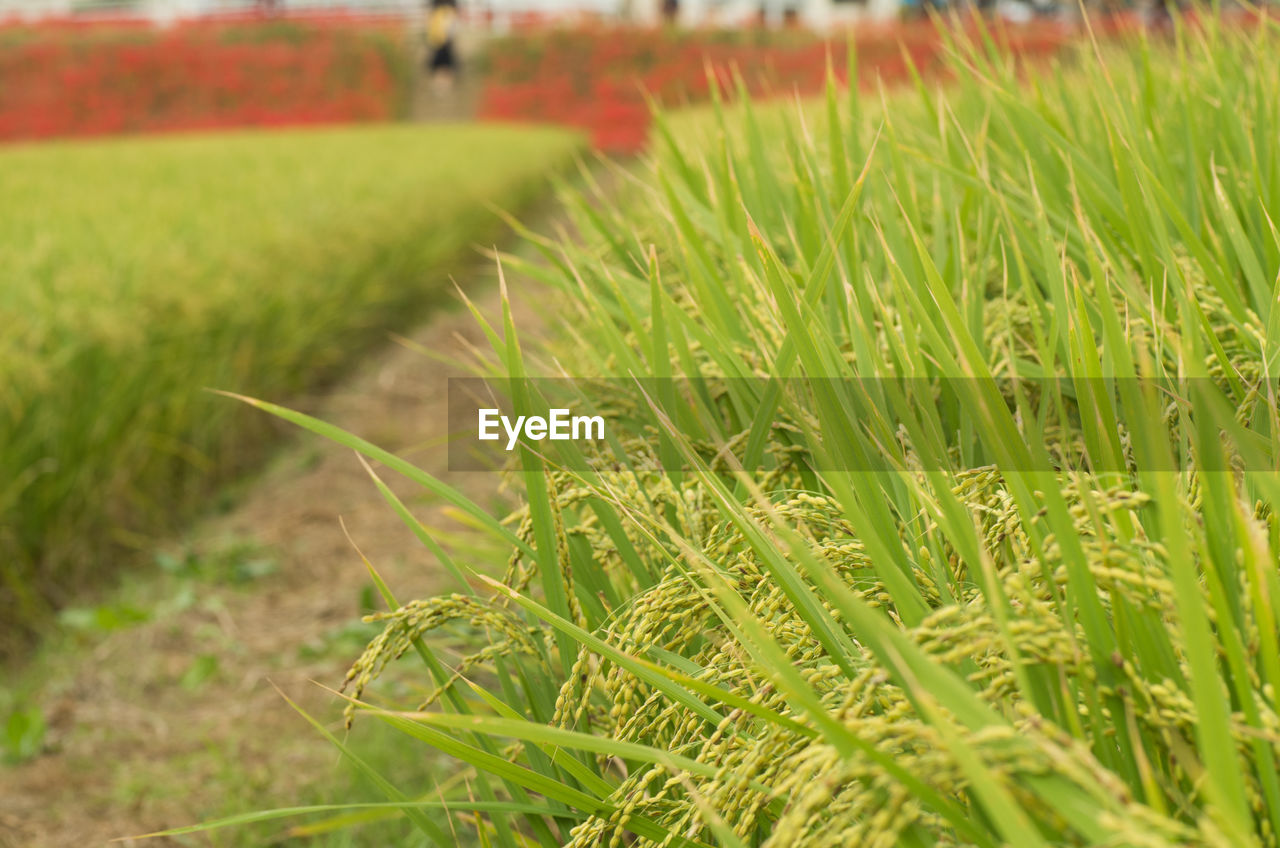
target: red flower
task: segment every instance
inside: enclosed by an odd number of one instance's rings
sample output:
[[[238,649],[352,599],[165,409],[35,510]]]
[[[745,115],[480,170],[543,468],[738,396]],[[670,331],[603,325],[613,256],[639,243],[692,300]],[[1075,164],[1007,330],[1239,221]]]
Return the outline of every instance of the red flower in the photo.
[[[492,60],[479,114],[489,119],[549,121],[590,128],[595,145],[602,150],[630,153],[643,148],[650,118],[641,88],[668,106],[708,100],[712,91],[709,69],[723,96],[736,91],[738,77],[752,94],[817,94],[826,86],[829,62],[840,80],[845,80],[847,44],[822,42],[816,37],[791,32],[772,37],[758,32],[685,32],[592,26],[573,29],[530,30],[522,25],[519,35],[492,44]],[[874,86],[876,78],[895,83],[908,79],[907,56],[921,75],[939,75],[941,38],[932,24],[926,22],[914,25],[861,30],[855,35],[862,84]],[[1004,28],[1023,39],[1013,49],[1021,55],[1043,57],[1059,49],[1068,35],[1057,28],[1032,28]]]
[[[350,120],[374,120],[391,116],[401,99],[396,64],[409,59],[397,53],[400,38],[381,21],[361,21],[344,16],[289,21],[288,28],[265,29],[260,20],[227,18],[190,22],[163,32],[139,21],[115,20],[90,27],[81,21],[51,21],[36,26],[0,25],[0,128],[0,139],[102,134],[129,131],[201,129],[263,123],[284,124]]]

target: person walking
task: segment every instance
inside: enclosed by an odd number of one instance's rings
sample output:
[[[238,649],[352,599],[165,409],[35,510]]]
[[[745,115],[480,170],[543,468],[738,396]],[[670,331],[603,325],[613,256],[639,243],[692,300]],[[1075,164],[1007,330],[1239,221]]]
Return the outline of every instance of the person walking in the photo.
[[[456,0],[429,0],[428,12],[425,33],[427,52],[427,69],[437,93],[446,93],[452,89],[458,69],[458,60],[456,46],[456,35],[458,24]]]

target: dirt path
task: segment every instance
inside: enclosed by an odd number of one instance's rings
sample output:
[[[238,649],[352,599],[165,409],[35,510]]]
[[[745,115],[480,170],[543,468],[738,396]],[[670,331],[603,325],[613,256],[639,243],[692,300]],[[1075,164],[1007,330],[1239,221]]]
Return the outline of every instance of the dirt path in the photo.
[[[136,591],[159,612],[148,622],[100,635],[56,662],[40,700],[50,725],[45,754],[17,768],[0,768],[0,846],[96,847],[110,839],[188,824],[216,815],[293,803],[307,784],[322,786],[340,772],[334,749],[284,704],[275,685],[337,730],[340,707],[311,680],[336,685],[360,647],[348,632],[368,591],[368,578],[338,519],[403,599],[424,596],[441,585],[434,561],[386,506],[352,452],[303,433],[228,513],[193,530],[189,546],[227,569],[247,568],[250,583],[166,578]],[[449,475],[444,448],[447,368],[404,346],[393,345],[317,404],[320,416],[398,452],[488,505],[497,497],[497,474]],[[454,356],[485,340],[464,308],[441,312],[411,338],[420,346]],[[483,263],[466,286],[488,316],[499,309],[493,263]],[[539,319],[516,285],[515,307],[523,337],[537,332]],[[426,526],[450,524],[439,505],[408,501]],[[421,493],[390,475],[384,478],[406,499]],[[254,553],[220,554],[231,538]],[[203,837],[178,843],[161,840],[125,844],[205,844]],[[247,845],[231,833],[220,844]],[[275,571],[253,579],[254,569]]]
[[[480,104],[483,86],[482,74],[478,68],[483,35],[478,32],[464,32],[458,48],[460,59],[459,72],[449,85],[433,79],[426,69],[426,49],[420,42],[421,34],[416,32],[409,36],[415,46],[414,75],[410,94],[409,113],[411,120],[422,122],[454,122],[474,119]]]

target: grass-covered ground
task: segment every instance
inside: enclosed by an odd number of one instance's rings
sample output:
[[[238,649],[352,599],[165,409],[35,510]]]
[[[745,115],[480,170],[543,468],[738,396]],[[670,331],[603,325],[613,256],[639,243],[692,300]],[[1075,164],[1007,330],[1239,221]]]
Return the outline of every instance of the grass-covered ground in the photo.
[[[519,457],[523,507],[506,522],[410,464],[342,434],[335,437],[435,493],[512,552],[500,583],[444,549],[436,557],[457,575],[453,592],[392,607],[350,677],[357,728],[380,721],[402,733],[411,758],[432,747],[456,758],[467,778],[426,796],[486,844],[722,846],[1277,846],[1280,832],[1280,524],[1280,420],[1276,416],[1280,178],[1274,154],[1280,87],[1280,35],[1268,21],[1227,33],[1205,17],[1156,41],[1080,53],[1068,66],[1029,71],[978,46],[963,49],[952,85],[891,99],[883,110],[839,93],[774,125],[743,111],[716,115],[705,137],[671,136],[622,208],[582,207],[582,245],[548,245],[553,270],[537,272],[573,306],[550,350],[522,339],[509,317],[491,329],[494,377],[562,374],[579,378],[580,404],[609,417],[610,446],[531,442]],[[429,843],[455,843],[413,788],[389,782],[385,792]],[[418,663],[427,698],[377,688],[386,661]],[[478,650],[462,661],[440,645],[469,632]],[[537,412],[533,388],[516,386],[518,412]],[[321,431],[318,423],[277,408],[281,416]]]
[[[210,482],[254,458],[266,432],[260,419],[202,390],[209,387],[280,398],[309,387],[349,363],[362,347],[412,319],[471,255],[468,248],[495,235],[499,221],[489,204],[513,210],[544,190],[547,173],[563,165],[579,144],[569,133],[478,126],[403,127],[200,136],[11,148],[0,153],[0,375],[0,609],[0,646],[38,621],[49,606],[73,594],[81,580],[109,569],[119,550],[140,545],[207,493]]]
[[[350,450],[309,437],[274,448],[270,465],[219,494],[227,506],[152,548],[118,585],[61,610],[58,631],[41,640],[38,651],[0,685],[0,847],[103,846],[110,840],[268,806],[380,801],[377,784],[359,776],[280,695],[285,694],[332,730],[341,727],[341,702],[320,686],[338,686],[351,657],[379,628],[358,618],[378,605],[378,593],[346,534],[407,594],[427,594],[442,586],[439,570],[423,566],[421,543],[387,506]],[[446,392],[446,372],[420,350],[453,355],[484,340],[471,315],[450,297],[410,333],[411,345],[389,345],[371,353],[314,401],[326,418],[416,458],[435,473],[447,475],[447,461],[439,449],[448,432],[440,407]],[[390,732],[349,737],[352,751],[406,788],[426,789],[459,773],[443,756],[405,758],[399,734]],[[320,833],[302,844],[326,848],[413,844],[412,832],[394,810],[372,810],[358,815],[359,827]],[[325,832],[335,813],[143,843],[238,848],[272,844],[297,825]],[[480,259],[457,279],[486,315],[498,315],[495,267]],[[420,519],[433,527],[446,521],[446,502],[419,497],[412,484],[395,484]],[[477,562],[497,561],[502,551],[477,534],[452,535],[451,546],[463,545]],[[454,477],[476,499],[501,503],[492,474]],[[418,691],[416,675],[407,668],[395,691]],[[514,276],[507,281],[535,303],[540,293]],[[528,212],[546,225],[540,204]]]

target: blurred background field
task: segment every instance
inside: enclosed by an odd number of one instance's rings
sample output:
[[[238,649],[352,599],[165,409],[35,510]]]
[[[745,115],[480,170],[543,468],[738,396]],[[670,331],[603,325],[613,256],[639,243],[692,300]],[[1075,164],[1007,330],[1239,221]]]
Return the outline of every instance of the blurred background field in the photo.
[[[459,11],[458,52],[462,58],[459,85],[446,97],[435,96],[420,74],[429,7],[407,1],[327,7],[310,4],[193,3],[99,3],[88,13],[28,19],[0,15],[0,140],[137,132],[344,122],[447,115],[508,122],[564,124],[588,130],[597,149],[632,154],[644,148],[650,123],[648,97],[671,108],[709,99],[708,65],[716,69],[722,88],[735,89],[734,74],[755,97],[819,94],[829,65],[842,75],[849,49],[859,52],[864,90],[907,82],[917,73],[928,77],[942,68],[943,39],[917,6],[872,0],[702,4],[691,0],[660,3],[636,1],[612,7],[571,0],[463,4]],[[1052,57],[1080,30],[1074,7],[1007,0],[984,2],[989,11],[999,9],[995,36],[1006,48],[1032,60]],[[1134,27],[1134,12],[1117,10],[1095,24],[1101,35]],[[680,26],[652,26],[666,14]]]
[[[5,375],[0,416],[0,551],[6,636],[33,623],[112,562],[111,549],[145,546],[221,479],[258,456],[266,430],[260,416],[203,390],[209,387],[284,398],[337,373],[389,329],[407,327],[472,254],[469,248],[495,236],[501,222],[490,205],[515,210],[543,191],[547,174],[563,165],[579,143],[571,132],[474,126],[392,127],[17,146],[0,152],[0,182],[6,187],[0,218],[0,365]]]

